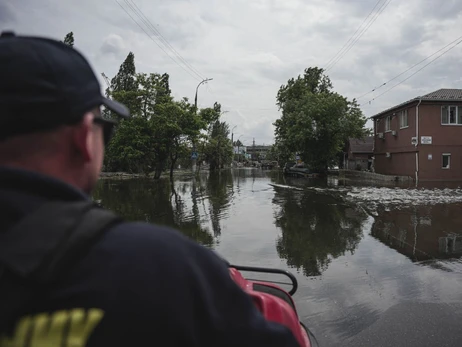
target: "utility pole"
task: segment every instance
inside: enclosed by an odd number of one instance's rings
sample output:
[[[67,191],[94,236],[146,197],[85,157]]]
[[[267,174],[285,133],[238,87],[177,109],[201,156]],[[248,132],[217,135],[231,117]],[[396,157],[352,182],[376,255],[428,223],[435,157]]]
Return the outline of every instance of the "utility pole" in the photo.
[[[196,150],[196,146],[194,142],[193,145],[193,152],[191,157],[192,163],[192,171],[195,172],[196,170],[196,164],[197,158],[198,156]],[[197,85],[196,89],[195,98],[195,112],[197,115],[197,101],[198,89],[200,85],[209,81],[214,80],[212,79],[213,78],[209,79],[208,78],[203,80]]]

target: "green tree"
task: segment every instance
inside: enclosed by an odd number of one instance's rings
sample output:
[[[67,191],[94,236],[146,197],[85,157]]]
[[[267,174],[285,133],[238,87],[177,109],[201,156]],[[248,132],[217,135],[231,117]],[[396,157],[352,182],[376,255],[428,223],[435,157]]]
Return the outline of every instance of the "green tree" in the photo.
[[[229,132],[230,134],[229,126],[226,122],[222,122],[218,119],[211,125],[209,131],[208,140],[204,147],[205,157],[206,160],[209,164],[211,172],[212,171],[222,168],[226,164],[231,163],[233,155],[233,149],[231,141],[229,138]]]
[[[199,115],[203,123],[203,128],[208,130],[210,126],[220,118],[221,112],[221,106],[219,103],[215,102],[213,107],[211,108],[206,108],[202,109],[199,111]]]
[[[277,104],[282,112],[282,117],[274,122],[275,128],[276,146],[279,150],[287,155],[298,152],[304,162],[317,171],[325,172],[329,166],[336,162],[338,153],[342,151],[343,146],[349,137],[364,138],[366,131],[364,127],[367,120],[355,100],[351,101],[332,90],[332,84],[328,76],[324,75],[324,70],[316,67],[306,69],[303,76],[299,76],[295,79],[290,79],[286,85],[281,86],[277,95]]]
[[[73,32],[69,32],[65,37],[63,42],[67,45],[71,47],[75,46],[74,45],[74,37]]]
[[[144,172],[148,173],[151,168],[154,155],[151,153],[152,141],[151,129],[147,120],[141,117],[141,93],[135,67],[134,55],[131,51],[125,60],[121,65],[118,72],[111,81],[111,90],[107,89],[106,92],[108,96],[126,105],[130,110],[132,117],[127,120],[121,120],[112,140],[107,149],[107,153],[105,157],[105,168],[110,171],[122,171],[134,173]],[[104,117],[111,118],[117,118],[117,114],[104,110]]]
[[[198,136],[202,127],[202,123],[199,116],[195,114],[194,106],[188,102],[187,97],[180,101],[171,101],[159,104],[159,112],[151,120],[155,132],[157,160],[158,167],[156,170],[155,177],[159,177],[168,160],[170,163],[170,175],[172,178],[174,168],[178,159],[187,155],[193,143]]]
[[[284,144],[279,142],[279,143],[272,145],[266,156],[266,160],[277,161],[280,167],[284,166],[286,162],[294,162],[295,160],[295,153],[290,151]]]
[[[211,128],[213,124],[220,118],[221,114],[221,106],[219,103],[215,102],[213,106],[208,108],[200,109],[198,114],[201,126],[201,130],[208,131],[205,134],[201,132],[196,138],[193,142],[193,146],[195,147],[198,154],[198,159],[197,161],[199,169],[202,161],[207,161],[209,157],[205,149],[210,147],[208,142]]]
[[[118,72],[111,82],[112,87],[115,92],[120,91],[129,91],[138,90],[137,78],[136,73],[135,62],[135,58],[133,53],[130,51],[125,60],[121,65]]]
[[[114,99],[125,104],[131,110],[132,119],[122,121],[108,149],[108,168],[132,172],[149,172],[155,169],[155,178],[159,178],[164,168],[175,137],[181,130],[175,122],[182,117],[177,114],[169,86],[169,75],[152,73],[148,75],[144,73],[136,73],[134,54],[130,52],[114,77],[111,82],[112,91],[109,92]]]
[[[113,139],[107,149],[107,154],[105,158],[105,169],[112,171],[123,171],[135,173],[143,172],[148,173],[154,171],[154,178],[159,179],[164,170],[169,167],[171,177],[179,159],[187,157],[196,143],[204,144],[203,148],[208,147],[211,154],[211,143],[207,141],[201,141],[204,135],[201,131],[209,131],[215,138],[213,143],[219,155],[219,165],[224,163],[228,160],[226,140],[213,130],[211,125],[218,121],[221,111],[221,105],[216,102],[212,108],[203,109],[198,112],[186,97],[179,101],[174,100],[171,93],[168,74],[147,73],[136,73],[134,54],[130,52],[111,81],[111,87],[105,91],[108,96],[126,105],[130,110],[132,117],[126,120],[121,120]],[[117,116],[105,110],[105,117],[112,118]]]

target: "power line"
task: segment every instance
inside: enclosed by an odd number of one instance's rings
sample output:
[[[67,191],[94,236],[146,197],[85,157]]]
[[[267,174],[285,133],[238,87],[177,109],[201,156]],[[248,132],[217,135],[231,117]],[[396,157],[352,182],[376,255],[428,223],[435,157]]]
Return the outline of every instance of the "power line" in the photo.
[[[349,39],[342,47],[326,64],[325,68],[327,68],[336,57],[340,54],[350,41],[351,41],[362,26],[370,16],[378,5],[382,0],[378,0],[374,7],[353,34]]]
[[[198,79],[197,76],[194,75],[182,65],[181,65],[167,53],[163,47],[155,40],[152,37],[141,25],[137,22],[125,8],[116,0],[116,1],[118,4],[127,14],[132,20],[133,21],[137,24],[140,29],[144,31],[149,38],[161,49],[170,59],[184,70],[192,77],[196,80]]]
[[[363,104],[360,106],[363,106],[371,102],[387,93],[391,90],[408,80],[419,72],[421,71],[436,60],[438,59],[457,46],[461,43],[462,43],[462,39],[455,44],[451,47],[438,56],[422,67],[418,70],[416,71],[405,79],[400,82],[374,98]]]
[[[369,94],[374,92],[386,85],[392,81],[398,78],[422,63],[438,53],[449,46],[462,39],[462,35],[460,37],[456,39],[440,49],[412,66],[398,75],[394,77],[386,82],[382,83],[380,86],[376,87],[370,91],[356,98],[358,100]]]
[[[372,25],[386,8],[392,0],[387,0],[389,1],[385,1],[376,13],[369,21],[365,28],[363,28],[363,29],[355,39],[343,53],[328,67],[326,71],[330,70],[347,54],[359,40],[364,34]]]
[[[126,0],[124,0],[125,4],[132,10],[134,15],[145,25],[147,29],[151,31],[151,33],[154,33],[157,37],[159,40],[159,35],[157,35],[155,33],[152,29],[153,25],[149,21],[147,18],[143,17],[143,15],[140,10],[140,14],[135,8],[136,4],[133,4],[133,5]],[[190,71],[200,79],[204,79],[203,78],[190,68],[189,69]],[[167,45],[160,39],[161,43],[168,49]],[[162,50],[172,59],[173,59],[163,48]],[[174,60],[177,65],[181,66],[179,63]],[[180,58],[184,60],[182,57]],[[186,69],[183,67],[182,65],[183,69]]]
[[[134,12],[139,14],[139,18],[144,19],[145,22],[148,28],[150,28],[153,33],[159,38],[166,48],[170,49],[184,64],[187,67],[202,80],[205,79],[199,72],[197,69],[196,69],[184,59],[160,32],[152,23],[143,13],[133,0],[129,0],[133,5],[132,9]],[[126,0],[124,1],[129,5],[131,4]]]
[[[331,70],[353,47],[359,40],[364,34],[384,11],[388,6],[392,0],[387,0],[389,1],[385,1],[376,13],[373,18],[370,19],[367,25],[359,34],[356,38],[342,54],[332,63],[331,64],[326,70],[327,71]]]

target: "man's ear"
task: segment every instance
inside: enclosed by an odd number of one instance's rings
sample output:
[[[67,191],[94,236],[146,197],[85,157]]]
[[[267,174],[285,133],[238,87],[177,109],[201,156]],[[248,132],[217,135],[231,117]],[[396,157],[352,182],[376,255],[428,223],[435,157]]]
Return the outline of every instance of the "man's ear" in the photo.
[[[92,113],[88,113],[84,115],[82,120],[75,128],[73,133],[74,145],[84,161],[85,162],[90,162],[93,158],[93,153],[92,149],[94,145],[94,136],[92,136],[93,120],[94,115]]]

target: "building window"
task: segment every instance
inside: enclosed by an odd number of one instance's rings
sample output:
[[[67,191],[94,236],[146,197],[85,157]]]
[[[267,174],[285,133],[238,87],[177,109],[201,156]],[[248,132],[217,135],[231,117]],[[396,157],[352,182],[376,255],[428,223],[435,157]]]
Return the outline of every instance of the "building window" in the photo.
[[[401,111],[399,115],[400,124],[400,128],[404,128],[408,127],[408,114],[407,109],[402,111]]]
[[[445,169],[449,169],[450,167],[450,160],[451,154],[449,153],[443,153],[442,158],[442,168]]]
[[[462,106],[442,106],[441,123],[441,124],[446,125],[462,125]]]
[[[388,115],[385,119],[385,131],[391,131],[391,117],[389,116]]]

